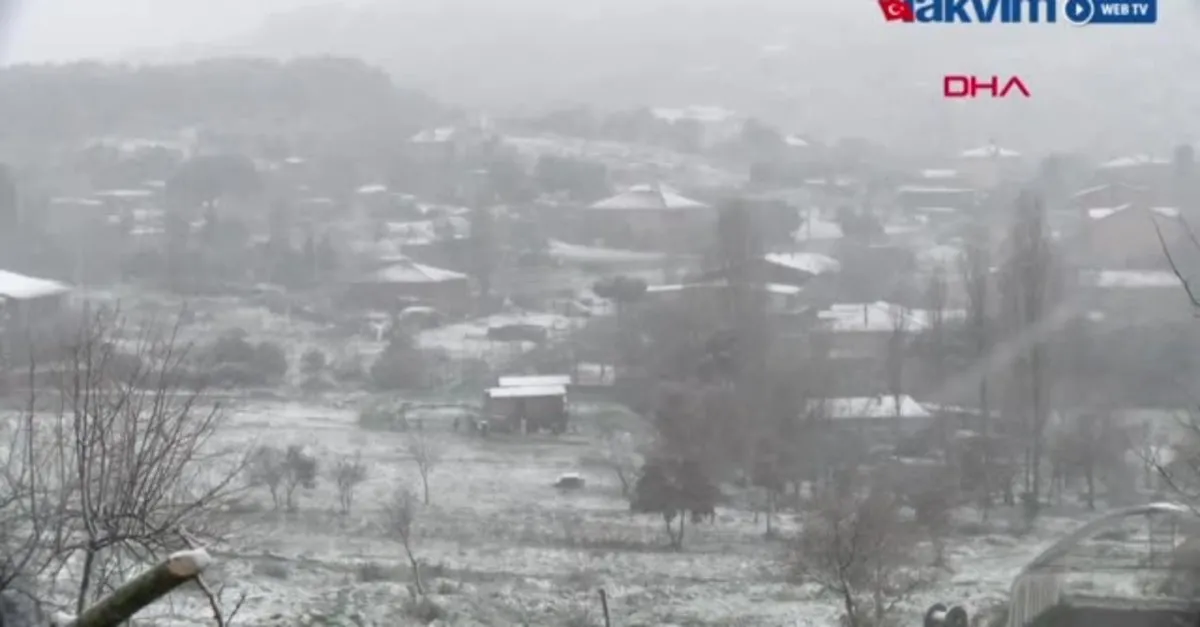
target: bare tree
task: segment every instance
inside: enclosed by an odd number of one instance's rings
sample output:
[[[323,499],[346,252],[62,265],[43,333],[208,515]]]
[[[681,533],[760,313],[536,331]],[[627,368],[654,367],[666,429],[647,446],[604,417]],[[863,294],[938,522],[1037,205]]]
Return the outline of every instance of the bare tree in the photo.
[[[314,489],[319,475],[318,470],[319,463],[316,457],[307,452],[304,447],[290,444],[279,459],[282,463],[282,486],[285,505],[288,511],[295,511],[298,507],[296,493],[299,488],[309,490]]]
[[[837,596],[841,602],[847,627],[876,627],[885,625],[897,606],[930,582],[929,575],[915,566],[916,535],[911,527],[904,524],[899,517],[899,504],[893,495],[883,490],[874,490],[864,495],[851,492],[832,493],[806,522],[802,532],[790,549],[788,557],[793,576],[800,582],[817,584],[826,592]]]
[[[356,489],[366,479],[367,473],[366,467],[361,458],[361,453],[357,453],[352,457],[344,457],[335,464],[331,475],[337,487],[340,510],[343,515],[350,514]]]
[[[627,499],[631,494],[635,481],[640,458],[634,445],[633,438],[629,432],[619,432],[610,434],[604,438],[604,449],[602,453],[602,463],[613,471],[621,485],[622,497]]]
[[[29,397],[26,410],[0,420],[0,472],[0,618],[13,619],[12,613],[20,613],[22,619],[32,619],[37,610],[36,604],[25,600],[37,600],[36,580],[53,558],[57,542],[69,529],[66,523],[72,492],[59,488],[53,481],[57,480],[53,442],[37,425],[34,391],[35,370],[31,362],[28,373]]]
[[[1044,210],[1040,200],[1027,193],[1018,200],[1014,221],[1009,237],[1009,257],[1003,268],[1001,289],[1009,309],[1008,341],[1025,345],[1012,366],[1013,394],[1024,420],[1023,428],[1026,450],[1025,485],[1027,504],[1035,510],[1042,491],[1041,468],[1043,453],[1043,437],[1050,410],[1050,394],[1052,383],[1048,342],[1038,337],[1023,343],[1024,338],[1038,334],[1038,330],[1046,325],[1054,314],[1061,287],[1058,264],[1051,239],[1046,229]]]
[[[926,317],[922,331],[925,357],[933,380],[940,386],[946,378],[946,343],[946,321],[948,297],[948,283],[945,269],[937,266],[929,276],[924,296],[924,308]]]
[[[424,588],[420,572],[420,565],[414,553],[415,543],[415,525],[418,515],[419,504],[414,494],[408,488],[401,488],[394,493],[391,499],[386,505],[384,511],[385,518],[384,523],[386,531],[392,534],[401,542],[413,573],[414,584],[419,594],[424,594]]]
[[[247,481],[252,486],[263,486],[268,490],[274,509],[278,510],[283,501],[281,489],[286,471],[283,452],[278,449],[268,446],[260,446],[250,456],[247,468]]]
[[[48,366],[49,386],[39,386],[37,421],[23,420],[16,444],[25,448],[6,471],[6,480],[23,487],[14,493],[31,516],[26,523],[30,546],[36,544],[35,559],[19,552],[27,571],[36,566],[51,581],[74,580],[71,605],[76,616],[135,569],[159,559],[180,547],[176,530],[185,524],[205,535],[215,532],[206,516],[236,493],[236,479],[245,466],[246,456],[240,451],[219,446],[212,440],[224,417],[221,407],[205,400],[202,387],[190,373],[187,347],[177,339],[178,325],[165,328],[154,324],[126,325],[117,311],[100,311],[88,316],[58,347],[58,360]],[[52,533],[44,524],[51,513],[55,521]]]
[[[979,370],[977,390],[977,401],[979,406],[982,462],[982,515],[986,521],[992,502],[992,492],[994,485],[990,470],[992,464],[990,382],[989,368],[982,366],[991,356],[993,331],[992,308],[992,271],[991,250],[986,231],[976,230],[969,239],[959,259],[959,274],[966,293],[967,307],[966,328],[970,339],[971,355]]]
[[[408,433],[407,448],[417,467],[422,483],[423,504],[429,505],[430,501],[429,477],[441,460],[442,452],[439,446],[429,438],[422,431],[412,431]]]
[[[884,365],[887,391],[893,401],[895,414],[899,419],[902,414],[902,402],[906,389],[906,370],[909,353],[909,334],[912,329],[911,313],[904,307],[897,305],[890,305],[888,310],[889,322],[889,333]]]
[[[209,605],[211,616],[216,627],[230,627],[247,600],[248,595],[245,591],[237,595],[232,603],[226,603],[227,584],[222,584],[214,589],[204,576],[203,571],[196,575],[194,581]],[[201,549],[196,540],[184,529],[180,529],[179,534],[186,546],[193,550]]]

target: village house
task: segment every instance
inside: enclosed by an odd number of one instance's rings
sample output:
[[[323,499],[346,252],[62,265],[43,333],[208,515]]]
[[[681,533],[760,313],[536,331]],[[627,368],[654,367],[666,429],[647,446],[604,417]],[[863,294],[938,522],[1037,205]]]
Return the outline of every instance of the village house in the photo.
[[[899,350],[906,354],[913,339],[936,325],[940,321],[961,320],[965,315],[964,310],[948,308],[940,313],[880,301],[867,303],[836,304],[817,312],[816,321],[810,334],[813,351],[828,364],[830,393],[846,395],[877,394],[883,392],[887,378],[885,371],[891,351]]]
[[[0,270],[0,340],[5,340],[3,345],[8,345],[15,334],[19,336],[41,325],[55,321],[64,310],[71,288],[66,284],[51,280],[32,277],[12,272]]]
[[[657,107],[650,110],[655,119],[671,124],[694,123],[700,130],[700,148],[707,147],[737,138],[745,122],[745,118],[733,111],[717,106],[692,105],[680,108]]]
[[[1164,188],[1169,181],[1173,165],[1169,159],[1161,158],[1146,154],[1136,154],[1113,159],[1097,166],[1097,176],[1103,180],[1110,182],[1123,182],[1155,189]]]
[[[1151,203],[1151,190],[1146,187],[1122,182],[1100,184],[1074,192],[1069,198],[1070,208],[1086,216],[1088,210],[1099,207],[1118,207],[1126,205],[1145,205]]]
[[[1194,309],[1189,300],[1182,282],[1171,270],[1101,270],[1081,272],[1079,279],[1081,298],[1088,309],[1106,326],[1128,327],[1133,326],[1147,326],[1189,320],[1194,317]]]
[[[957,169],[973,188],[986,189],[995,187],[1005,180],[1020,176],[1025,166],[1022,153],[990,143],[986,145],[962,151],[959,155]]]
[[[470,280],[465,274],[421,264],[406,258],[391,258],[385,267],[372,272],[350,283],[346,291],[347,300],[354,304],[384,311],[399,311],[406,306],[425,305],[451,315],[459,315],[470,311],[472,300]]]
[[[715,308],[724,308],[728,306],[729,300],[727,295],[732,286],[727,280],[719,279],[684,283],[647,286],[645,298],[649,300],[681,299],[692,309]],[[801,306],[800,297],[803,289],[798,286],[774,283],[765,283],[749,287],[765,296],[767,312],[771,314],[781,314],[794,311]]]
[[[965,187],[957,187],[926,185],[904,185],[896,189],[897,205],[907,214],[942,214],[947,213],[954,214],[975,208],[977,195],[976,190]]]
[[[606,246],[644,250],[685,250],[693,246],[697,239],[710,235],[717,215],[716,210],[708,204],[685,197],[672,188],[661,184],[633,186],[624,192],[590,205],[583,213],[585,231],[598,237]]]
[[[1082,226],[1075,238],[1068,240],[1068,253],[1080,266],[1098,269],[1163,269],[1166,263],[1163,242],[1173,249],[1182,246],[1189,246],[1184,225],[1180,222],[1178,209],[1170,207],[1152,207],[1128,203],[1113,207],[1093,207],[1086,210]]]
[[[812,401],[809,406],[809,413],[827,420],[832,428],[851,431],[866,435],[879,435],[885,438],[896,435],[909,436],[916,435],[933,427],[936,421],[935,415],[906,393],[898,396],[883,394],[878,396],[825,398]]]
[[[422,164],[440,166],[471,159],[484,153],[487,146],[495,139],[487,124],[465,126],[450,126],[425,129],[410,138],[408,148],[411,154]]]
[[[734,279],[736,275],[743,276],[762,283],[785,285],[800,287],[808,285],[814,278],[825,275],[835,274],[840,271],[841,265],[837,260],[824,254],[807,252],[794,252],[792,253],[769,253],[753,261],[750,267],[735,270],[722,269],[703,273],[698,277],[698,281],[709,281]]]
[[[806,251],[827,254],[831,254],[837,250],[838,244],[844,239],[844,232],[841,225],[836,221],[824,217],[819,210],[811,207],[800,212],[800,225],[792,235],[797,245]]]

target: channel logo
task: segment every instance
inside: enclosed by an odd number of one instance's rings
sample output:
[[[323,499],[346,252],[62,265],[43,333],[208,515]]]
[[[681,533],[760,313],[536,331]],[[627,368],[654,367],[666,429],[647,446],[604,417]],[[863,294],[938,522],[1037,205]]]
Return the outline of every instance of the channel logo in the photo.
[[[1064,6],[1064,16],[1069,23],[1078,26],[1097,24],[1153,24],[1157,22],[1157,0],[1067,0]]]
[[[1076,26],[1095,24],[1154,24],[1158,20],[1157,0],[877,0],[886,22],[914,23],[975,24],[1046,24],[1058,22],[1060,14],[1065,22]]]

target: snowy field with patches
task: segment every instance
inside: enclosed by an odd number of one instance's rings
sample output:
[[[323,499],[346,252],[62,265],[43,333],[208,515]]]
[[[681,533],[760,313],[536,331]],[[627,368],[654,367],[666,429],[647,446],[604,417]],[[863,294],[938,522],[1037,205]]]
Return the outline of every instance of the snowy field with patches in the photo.
[[[437,625],[601,625],[598,589],[606,589],[614,625],[746,625],[751,626],[836,625],[840,611],[837,601],[810,586],[788,582],[782,561],[784,540],[769,540],[749,509],[732,505],[720,508],[715,524],[690,525],[684,552],[668,551],[660,517],[632,515],[612,472],[587,462],[601,446],[588,427],[588,419],[636,420],[593,405],[578,412],[579,432],[558,437],[491,436],[488,440],[452,430],[454,408],[413,415],[444,454],[430,477],[432,503],[420,511],[414,548],[432,596],[448,613]],[[339,456],[361,454],[369,473],[350,516],[340,516],[332,480],[302,494],[297,513],[273,512],[266,490],[252,490],[227,514],[228,540],[213,551],[220,560],[211,577],[229,587],[227,594],[246,593],[242,624],[342,624],[391,625],[418,624],[402,612],[412,578],[401,543],[381,527],[382,505],[399,485],[421,490],[416,465],[406,451],[406,434],[361,430],[355,411],[317,404],[273,403],[244,405],[233,411],[221,439],[232,444],[306,445],[327,469]],[[909,599],[898,616],[903,624],[917,624],[926,607],[936,602],[963,605],[974,613],[1004,602],[1014,575],[1043,548],[1087,518],[1084,512],[1047,514],[1030,533],[1018,537],[1002,529],[1013,512],[1000,509],[994,518],[995,531],[984,532],[974,512],[962,512],[947,546],[948,566],[935,584]],[[201,598],[183,593],[164,606],[177,624],[202,624]],[[580,492],[562,493],[551,487],[558,475],[578,471],[587,481]],[[797,527],[793,514],[778,516],[784,538]]]

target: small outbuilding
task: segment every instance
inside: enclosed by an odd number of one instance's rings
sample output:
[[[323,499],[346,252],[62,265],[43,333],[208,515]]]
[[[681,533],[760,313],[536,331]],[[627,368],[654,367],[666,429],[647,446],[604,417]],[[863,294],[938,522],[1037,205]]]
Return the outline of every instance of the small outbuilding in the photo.
[[[484,397],[484,413],[487,417],[489,424],[503,425],[505,431],[533,433],[544,430],[557,434],[565,432],[567,427],[567,387],[561,384],[517,385],[504,386],[502,381],[500,386],[486,390]]]

